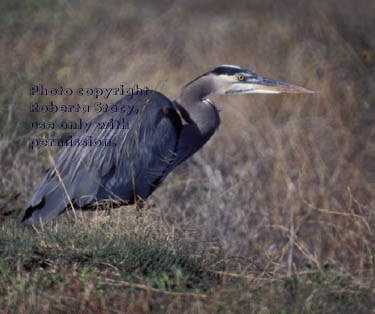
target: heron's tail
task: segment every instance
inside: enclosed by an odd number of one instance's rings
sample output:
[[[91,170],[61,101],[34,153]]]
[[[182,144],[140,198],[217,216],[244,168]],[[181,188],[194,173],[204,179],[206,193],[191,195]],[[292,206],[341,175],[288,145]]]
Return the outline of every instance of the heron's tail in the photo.
[[[34,196],[26,209],[22,222],[26,224],[38,226],[46,223],[63,213],[66,208],[69,204],[69,200],[66,194],[61,188],[57,188],[52,192],[39,198]]]

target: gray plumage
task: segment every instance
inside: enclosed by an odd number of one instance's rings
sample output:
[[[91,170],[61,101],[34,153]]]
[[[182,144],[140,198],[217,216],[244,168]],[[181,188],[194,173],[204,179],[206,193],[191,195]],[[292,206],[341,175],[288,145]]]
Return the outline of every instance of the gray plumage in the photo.
[[[118,101],[114,106],[132,108],[132,114],[125,112],[103,112],[91,120],[92,125],[88,132],[80,131],[73,137],[72,141],[84,138],[107,140],[111,145],[87,146],[67,146],[60,151],[55,159],[55,165],[51,167],[25,210],[23,221],[28,224],[39,225],[47,222],[58,216],[73,204],[77,207],[85,208],[98,201],[107,199],[123,204],[132,204],[140,200],[145,200],[164,180],[171,171],[197,151],[208,141],[220,124],[219,114],[214,103],[206,98],[209,94],[256,93],[312,93],[313,91],[293,85],[260,77],[253,72],[236,66],[224,65],[200,76],[182,88],[173,102],[157,91],[148,91],[147,95],[127,96]],[[125,121],[127,129],[105,128],[98,127],[111,119]]]

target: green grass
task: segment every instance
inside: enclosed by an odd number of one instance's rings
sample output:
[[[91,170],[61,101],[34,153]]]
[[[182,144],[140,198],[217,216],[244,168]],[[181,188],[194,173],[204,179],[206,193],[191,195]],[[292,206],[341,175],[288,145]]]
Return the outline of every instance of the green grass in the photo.
[[[326,263],[319,269],[307,269],[290,277],[252,272],[252,274],[236,274],[225,271],[221,254],[207,254],[196,249],[193,243],[182,241],[170,234],[164,234],[158,230],[158,221],[146,212],[145,217],[138,217],[129,209],[123,209],[115,213],[97,215],[92,213],[76,219],[61,217],[59,222],[41,229],[23,228],[13,216],[0,230],[0,310],[11,313],[42,313],[47,312],[62,313],[68,308],[72,312],[98,313],[102,312],[113,313],[124,311],[124,307],[131,313],[148,313],[152,312],[179,313],[342,313],[367,312],[375,305],[375,300],[371,286],[372,279],[359,283],[349,274],[342,273]]]
[[[64,224],[38,230],[27,227],[23,230],[16,220],[2,227],[0,235],[0,279],[0,296],[2,303],[7,305],[11,311],[21,312],[25,309],[18,309],[19,298],[24,298],[36,291],[42,295],[47,292],[57,296],[62,289],[70,289],[72,280],[84,292],[92,286],[99,291],[110,296],[128,290],[126,286],[116,287],[122,283],[129,284],[132,292],[137,294],[136,284],[139,284],[164,291],[200,293],[205,293],[218,283],[218,276],[205,270],[208,268],[202,257],[192,257],[191,250],[183,244],[168,239],[148,230],[141,217],[137,218],[132,217],[120,222],[113,219],[123,219],[119,216],[108,216],[99,218],[87,223],[82,220],[75,221],[71,220]],[[56,300],[56,306],[65,300],[65,295],[59,295]],[[37,306],[38,302],[30,304],[26,301],[25,306]],[[8,293],[10,287],[13,293]],[[81,302],[77,296],[77,302]]]

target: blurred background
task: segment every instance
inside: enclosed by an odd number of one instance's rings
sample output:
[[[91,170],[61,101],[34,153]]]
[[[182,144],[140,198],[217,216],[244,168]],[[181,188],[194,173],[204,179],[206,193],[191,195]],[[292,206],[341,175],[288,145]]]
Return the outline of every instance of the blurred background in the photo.
[[[252,70],[262,76],[295,84],[319,91],[314,95],[249,95],[211,96],[221,112],[222,123],[218,131],[204,148],[178,168],[149,199],[147,211],[156,217],[159,227],[175,232],[198,247],[224,257],[243,256],[258,264],[266,265],[269,272],[289,273],[309,267],[320,267],[325,262],[347,271],[363,273],[373,272],[375,188],[375,3],[367,0],[294,1],[160,1],[70,1],[19,0],[1,2],[0,73],[0,207],[3,214],[23,208],[31,197],[49,166],[46,148],[30,151],[26,142],[30,137],[52,136],[56,133],[31,130],[31,121],[89,119],[88,114],[31,114],[28,109],[31,101],[47,102],[48,97],[29,96],[30,85],[42,84],[46,87],[117,87],[121,84],[132,86],[136,84],[158,90],[173,99],[181,87],[199,75],[221,64],[235,64]],[[56,103],[68,104],[93,102],[92,98],[63,97],[52,97]],[[237,259],[226,267],[243,272],[243,264]],[[109,102],[114,103],[119,97],[112,97]]]

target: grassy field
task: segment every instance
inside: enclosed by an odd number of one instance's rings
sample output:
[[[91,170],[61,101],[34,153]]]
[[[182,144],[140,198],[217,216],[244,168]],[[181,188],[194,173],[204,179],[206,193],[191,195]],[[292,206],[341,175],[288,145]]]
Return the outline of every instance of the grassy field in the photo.
[[[375,3],[366,0],[296,1],[163,1],[158,4],[144,1],[72,1],[10,0],[1,2],[0,76],[0,313],[357,313],[373,313],[375,308],[375,48]],[[42,228],[25,227],[20,223],[23,209],[35,191],[49,165],[48,151],[45,147],[29,150],[28,139],[38,137],[60,137],[69,134],[60,130],[31,130],[31,122],[89,119],[95,115],[84,113],[30,113],[30,102],[72,104],[94,102],[93,97],[52,96],[30,96],[30,86],[41,84],[50,88],[112,87],[140,85],[159,90],[172,99],[185,83],[220,64],[236,64],[253,70],[263,76],[296,84],[319,91],[314,95],[255,95],[211,96],[221,111],[222,125],[205,147],[177,169],[149,199],[140,217],[132,206],[97,212],[69,212]],[[108,103],[114,103],[119,97],[109,97]]]

